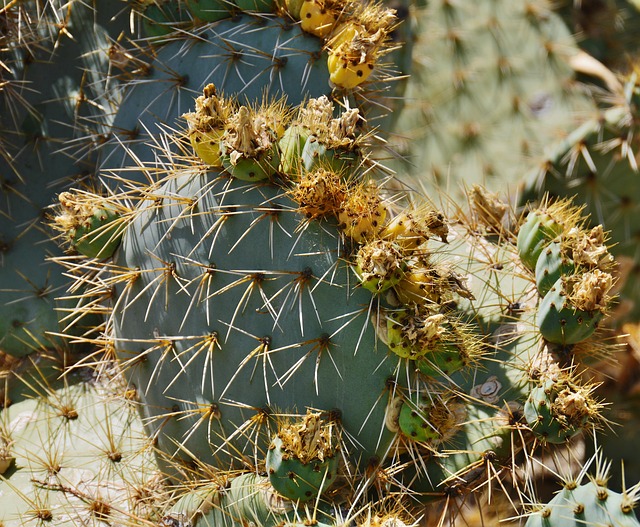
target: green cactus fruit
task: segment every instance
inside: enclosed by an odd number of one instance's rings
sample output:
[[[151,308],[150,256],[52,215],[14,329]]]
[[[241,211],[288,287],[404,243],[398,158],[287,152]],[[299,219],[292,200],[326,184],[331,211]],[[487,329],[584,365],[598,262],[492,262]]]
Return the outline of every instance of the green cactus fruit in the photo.
[[[444,314],[431,312],[426,309],[405,309],[401,311],[392,311],[387,314],[386,335],[381,336],[392,352],[401,357],[413,360],[423,357],[429,354],[435,354],[439,353],[450,327],[447,318]]]
[[[394,286],[402,279],[405,267],[404,256],[399,246],[393,242],[385,240],[375,240],[361,246],[357,252],[354,270],[359,279],[362,286],[372,292],[378,294],[383,292]]]
[[[300,14],[301,8],[305,0],[285,0],[284,5],[288,14],[296,21],[300,21],[301,18]]]
[[[597,298],[588,300],[588,306],[592,309],[580,309],[571,302],[571,278],[561,277],[554,284],[542,300],[537,312],[537,322],[541,335],[550,342],[565,345],[578,343],[590,337],[596,330],[604,315],[602,309],[605,308]],[[585,294],[589,295],[593,291],[587,282]],[[602,286],[596,286],[595,295],[602,291]],[[609,274],[608,279],[612,279]]]
[[[324,97],[311,100],[301,107],[295,120],[302,127],[309,132],[302,150],[302,162],[305,169],[309,171],[315,168],[324,168],[342,174],[350,174],[359,166],[361,159],[359,152],[362,142],[360,138],[359,129],[362,125],[362,116],[358,110],[354,108],[348,109],[335,118],[333,114],[333,106],[330,100]]]
[[[277,434],[273,439],[267,453],[265,464],[271,485],[279,494],[293,501],[305,501],[315,499],[336,481],[340,456],[338,451],[340,442],[335,423],[327,422],[320,412],[308,412],[300,422],[281,426]]]
[[[484,352],[484,344],[478,336],[479,332],[472,330],[469,325],[456,324],[449,320],[446,326],[446,331],[440,337],[430,352],[416,360],[417,367],[421,373],[429,377],[449,376],[458,371],[466,369],[479,362]]]
[[[326,168],[335,172],[342,173],[352,173],[355,168],[360,164],[361,158],[355,151],[331,148],[319,142],[315,136],[309,136],[305,143],[302,152],[302,160],[304,168],[309,171],[319,167]]]
[[[118,246],[124,229],[121,206],[119,212],[106,198],[96,199],[90,194],[63,192],[59,197],[61,213],[54,218],[54,226],[64,234],[70,247],[90,258],[98,258],[102,259],[111,257]]]
[[[528,214],[524,223],[519,227],[517,244],[519,257],[526,267],[535,271],[538,258],[548,244],[562,233],[564,229],[563,225],[554,217],[544,211],[533,211]]]
[[[575,384],[570,378],[562,376],[558,379],[543,379],[534,386],[524,406],[524,416],[528,424],[534,432],[544,443],[560,443],[564,442],[579,432],[597,413],[597,405],[592,396],[589,389]]]
[[[557,281],[563,276],[574,275],[576,268],[573,261],[563,254],[563,248],[560,242],[550,242],[544,249],[538,257],[535,269],[536,283],[540,296],[545,296]]]
[[[414,441],[426,443],[432,445],[437,445],[450,438],[460,429],[460,425],[466,417],[466,411],[464,405],[454,400],[448,400],[440,394],[424,394],[416,401],[409,399],[404,401],[398,416],[398,426],[404,435]]]
[[[278,134],[275,128],[279,121],[278,116],[271,120],[266,116],[252,110],[245,106],[240,106],[225,125],[225,130],[220,141],[220,156],[223,166],[230,175],[245,181],[259,181],[271,177],[278,170],[280,163],[280,154],[278,146]]]

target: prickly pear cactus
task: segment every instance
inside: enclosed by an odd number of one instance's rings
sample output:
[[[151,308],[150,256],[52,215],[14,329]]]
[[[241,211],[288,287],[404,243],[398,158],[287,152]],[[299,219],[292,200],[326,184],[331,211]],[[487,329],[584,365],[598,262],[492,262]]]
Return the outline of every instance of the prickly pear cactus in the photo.
[[[137,389],[142,417],[166,474],[176,481],[202,469],[265,477],[250,484],[272,490],[290,503],[317,502],[321,510],[335,510],[335,503],[377,503],[388,490],[426,501],[470,489],[511,462],[512,454],[535,442],[552,444],[548,428],[561,427],[564,439],[598,423],[600,406],[579,379],[580,365],[560,362],[585,335],[556,344],[542,335],[541,305],[534,274],[522,261],[535,261],[507,225],[516,223],[496,196],[476,187],[469,199],[476,206],[471,216],[451,219],[419,196],[387,188],[369,164],[370,139],[357,108],[336,109],[328,97],[313,98],[294,108],[266,100],[249,106],[209,85],[187,115],[193,129],[165,141],[178,142],[184,157],[166,162],[155,183],[119,194],[84,195],[94,210],[121,210],[122,240],[110,259],[79,265],[76,272],[93,285],[93,293],[109,302],[104,347],[114,351],[131,386]],[[559,387],[552,413],[531,419],[539,385]],[[562,234],[579,230],[579,210],[564,205],[554,217]],[[203,123],[218,143],[211,139],[205,150],[193,137]],[[533,248],[539,258],[553,239],[546,229]],[[61,202],[58,229],[71,225],[69,208]],[[203,505],[201,493],[195,490],[186,501]],[[270,512],[268,522],[278,523],[284,517]]]
[[[463,187],[481,183],[490,189],[516,193],[521,182],[518,175],[530,169],[550,137],[562,136],[571,130],[578,116],[594,110],[592,102],[575,84],[571,60],[579,51],[569,31],[547,1],[512,0],[481,2],[454,2],[439,0],[415,10],[416,24],[413,60],[405,96],[407,103],[398,120],[390,141],[404,157],[398,172],[421,182],[428,189],[442,189],[460,199],[464,194]]]
[[[623,527],[634,527],[639,525],[634,509],[636,508],[638,485],[623,490],[621,494],[608,487],[608,467],[602,465],[601,454],[596,454],[599,467],[595,476],[588,476],[589,482],[584,482],[587,464],[578,478],[568,478],[563,481],[563,487],[549,503],[539,506],[529,517],[526,523],[526,527],[566,525],[613,525]]]
[[[249,105],[268,95],[273,100],[285,98],[288,104],[295,105],[307,98],[331,94],[332,90],[350,96],[353,105],[362,106],[362,111],[379,118],[381,112],[368,101],[372,94],[389,92],[394,69],[386,64],[385,57],[398,46],[391,38],[397,24],[396,11],[371,2],[364,3],[343,1],[328,9],[332,22],[328,25],[312,16],[297,24],[301,14],[290,6],[277,16],[263,6],[243,8],[233,18],[230,12],[215,24],[203,23],[201,15],[196,14],[188,29],[176,30],[159,41],[151,39],[154,49],[153,60],[139,54],[123,58],[123,68],[142,72],[120,86],[112,98],[119,100],[118,111],[111,133],[103,147],[101,167],[105,170],[140,165],[154,160],[153,153],[146,145],[161,135],[162,127],[174,128],[179,117],[191,108],[194,95],[200,93],[207,84],[213,83],[221,94],[233,95]],[[223,10],[229,6],[224,2],[218,2]],[[187,9],[193,9],[193,2],[186,2]],[[205,9],[215,11],[214,6]]]
[[[57,259],[75,281],[65,298],[76,306],[67,312],[68,325],[87,315],[99,316],[94,332],[73,336],[72,341],[102,348],[85,359],[96,365],[100,379],[126,378],[127,385],[112,384],[111,391],[89,380],[55,390],[47,380],[26,383],[38,397],[24,401],[15,384],[5,387],[3,485],[11,503],[3,522],[189,525],[404,525],[416,522],[420,503],[466,495],[512,469],[516,454],[563,442],[602,423],[601,410],[581,349],[604,354],[598,326],[610,311],[613,270],[603,230],[586,228],[579,209],[545,203],[519,221],[496,196],[477,186],[468,191],[471,213],[444,211],[386,176],[372,153],[383,134],[374,129],[381,108],[388,104],[396,14],[380,5],[338,1],[216,3],[203,1],[136,3],[132,17],[146,37],[127,47],[126,39],[111,42],[109,72],[96,103],[118,112],[91,129],[91,151],[100,143],[101,181],[61,192],[52,215],[58,238],[72,255]],[[470,6],[445,2],[430,6],[434,23],[447,28],[447,50],[431,50],[448,62],[443,79],[457,78],[455,101],[448,106],[429,94],[430,104],[459,116],[472,116],[464,59],[472,56],[474,77],[491,70],[489,94],[511,106],[494,114],[530,137],[532,115],[543,120],[548,102],[567,94],[556,86],[572,77],[557,46],[565,35],[556,18],[535,2]],[[432,159],[460,151],[486,153],[474,121],[456,139],[463,147],[424,149]],[[553,77],[540,100],[516,58],[521,56]],[[34,408],[28,423],[11,413]],[[565,111],[547,112],[551,128]],[[502,32],[523,37],[524,48]],[[157,466],[167,487],[158,489]],[[479,173],[495,171],[483,161]],[[437,92],[445,83],[426,84]]]
[[[0,20],[8,24],[7,35],[3,30],[0,57],[0,193],[0,351],[17,356],[64,347],[63,341],[54,334],[69,330],[70,323],[64,311],[56,312],[56,308],[73,309],[79,299],[61,305],[57,300],[69,286],[69,280],[46,258],[61,254],[44,225],[48,207],[56,194],[72,184],[80,185],[92,176],[94,165],[90,158],[81,161],[75,157],[75,151],[91,141],[92,134],[104,132],[109,123],[108,97],[101,91],[109,69],[108,51],[111,41],[106,27],[116,32],[121,31],[118,22],[107,22],[115,15],[116,5],[108,6],[98,14],[83,2],[5,2],[0,14]],[[100,322],[93,320],[78,321],[78,333],[85,333]]]
[[[79,370],[54,386],[45,379],[31,378],[24,388],[35,388],[35,396],[14,403],[2,411],[0,431],[0,493],[1,497],[0,522],[5,526],[47,525],[66,526],[107,523],[126,524],[134,519],[141,522],[159,521],[162,515],[162,496],[161,475],[156,465],[139,417],[131,401],[126,398],[126,385],[112,377],[110,386],[91,380],[91,372]]]

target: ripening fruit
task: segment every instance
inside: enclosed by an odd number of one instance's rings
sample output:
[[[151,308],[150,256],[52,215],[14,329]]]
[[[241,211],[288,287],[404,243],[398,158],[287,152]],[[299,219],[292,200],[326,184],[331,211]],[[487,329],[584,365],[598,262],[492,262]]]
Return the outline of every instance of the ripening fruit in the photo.
[[[324,38],[329,35],[337,21],[344,7],[341,2],[334,2],[330,0],[304,0],[300,8],[299,14],[301,23],[301,27],[304,31],[319,37]]]
[[[382,240],[374,240],[360,247],[356,256],[356,264],[354,269],[363,287],[368,290],[376,294],[382,293],[397,284],[403,276],[405,267],[404,256],[399,246],[390,241]]]
[[[354,187],[343,203],[338,214],[338,219],[340,223],[340,227],[346,236],[350,237],[357,243],[365,243],[369,240],[372,240],[382,227],[386,216],[386,210],[379,195],[377,193],[374,185],[365,183],[360,186]]]
[[[358,86],[367,80],[373,71],[374,67],[374,62],[354,63],[349,60],[346,54],[329,52],[328,67],[331,82],[337,86],[346,89],[352,89]]]
[[[219,130],[206,132],[194,130],[189,133],[189,139],[196,155],[207,165],[218,168],[223,166],[220,155],[220,140],[223,134],[223,130]]]

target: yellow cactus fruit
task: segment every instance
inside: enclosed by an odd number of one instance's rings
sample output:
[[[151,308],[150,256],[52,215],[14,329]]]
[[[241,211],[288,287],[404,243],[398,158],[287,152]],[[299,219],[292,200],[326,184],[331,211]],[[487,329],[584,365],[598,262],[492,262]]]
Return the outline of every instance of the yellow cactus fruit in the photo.
[[[338,27],[328,45],[328,68],[330,79],[336,86],[346,89],[353,89],[367,80],[373,71],[378,58],[389,51],[389,35],[394,29],[397,22],[394,10],[373,4],[364,6],[355,13],[352,19]]]
[[[300,18],[302,30],[321,38],[325,38],[330,34],[342,13],[344,9],[344,2],[339,0],[304,0],[300,9]]]
[[[437,283],[440,277],[437,274],[436,270],[425,266],[416,268],[412,266],[400,281],[395,287],[395,292],[398,299],[403,305],[434,303],[440,302],[442,295]]]
[[[222,167],[219,144],[226,124],[234,109],[234,103],[230,100],[218,96],[214,84],[208,84],[203,91],[203,95],[196,99],[196,111],[183,114],[188,124],[188,136],[195,153],[205,164],[215,167]]]
[[[430,238],[436,236],[446,243],[449,230],[444,215],[440,212],[433,210],[414,210],[411,212],[402,212],[393,217],[385,226],[381,233],[383,238],[392,240],[399,244],[406,251],[415,251]]]
[[[345,235],[351,238],[357,243],[365,243],[369,240],[374,239],[379,232],[386,217],[386,210],[379,195],[375,186],[371,183],[362,183],[352,188],[342,204],[338,214],[338,219],[340,223],[340,227],[343,231]]]
[[[337,215],[342,203],[344,202],[347,189],[340,176],[332,171],[320,168],[310,172],[304,173],[299,182],[292,190],[292,198],[299,204],[300,210],[307,218],[312,219],[323,217],[330,215]]]

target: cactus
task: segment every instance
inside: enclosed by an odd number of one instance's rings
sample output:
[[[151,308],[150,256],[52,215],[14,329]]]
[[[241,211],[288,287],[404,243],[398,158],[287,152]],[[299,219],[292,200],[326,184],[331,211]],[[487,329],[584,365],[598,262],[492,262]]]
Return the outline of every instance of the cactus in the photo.
[[[638,488],[637,484],[619,494],[607,485],[609,463],[603,463],[601,452],[597,452],[585,465],[577,478],[568,477],[563,480],[563,487],[548,504],[540,505],[529,516],[526,523],[526,527],[565,525],[614,525],[622,527],[631,527],[639,525],[634,509],[636,505]],[[588,476],[589,481],[584,483],[587,470],[595,458],[597,465],[596,475]]]
[[[613,104],[608,104],[599,114],[588,120],[561,141],[550,146],[546,155],[540,161],[539,167],[531,170],[526,179],[526,191],[522,198],[532,201],[540,198],[544,192],[557,197],[573,197],[586,206],[585,212],[590,215],[593,228],[602,223],[610,238],[609,242],[612,246],[612,254],[616,257],[621,279],[620,288],[620,307],[617,313],[619,323],[628,317],[637,318],[637,285],[634,277],[637,269],[637,253],[634,238],[634,222],[637,210],[636,177],[637,168],[635,158],[634,129],[635,101],[637,96],[636,75],[630,73],[624,85],[624,92],[617,93]]]
[[[267,472],[271,486],[293,502],[331,503],[339,496],[354,508],[393,473],[394,479],[384,484],[422,501],[444,496],[465,481],[472,486],[479,466],[497,469],[530,441],[529,429],[543,437],[538,422],[525,423],[526,401],[537,401],[536,387],[561,367],[535,321],[545,303],[537,294],[534,273],[518,257],[517,237],[485,210],[456,224],[427,203],[397,205],[407,198],[383,186],[368,167],[369,134],[348,124],[359,122],[358,110],[327,111],[328,100],[320,97],[284,113],[280,102],[253,104],[254,111],[232,99],[220,138],[221,156],[226,155],[225,138],[237,133],[236,115],[244,108],[247,115],[314,116],[313,126],[299,116],[277,119],[284,129],[278,133],[267,117],[253,118],[269,138],[305,133],[304,143],[321,142],[325,130],[342,130],[341,142],[358,162],[338,167],[305,165],[305,147],[289,149],[287,161],[274,152],[275,163],[259,178],[237,173],[237,165],[205,166],[197,153],[188,154],[188,136],[173,137],[184,153],[180,162],[169,163],[156,184],[93,198],[126,210],[121,244],[109,260],[79,263],[75,271],[99,299],[109,296],[110,308],[104,347],[114,351],[130,384],[138,389],[144,423],[158,450],[158,462],[174,481],[204,467],[239,474]],[[561,411],[545,416],[545,427],[564,427],[564,439],[598,423],[600,406],[588,398],[589,413],[565,426],[571,403],[589,388],[574,380],[553,397]],[[580,211],[564,204],[556,218],[561,234],[575,231]],[[495,202],[495,197],[476,188],[476,201]],[[323,187],[309,187],[307,179],[323,178]],[[61,211],[58,228],[69,223]],[[202,97],[220,93],[209,86]],[[350,395],[359,385],[363,388],[357,398]],[[269,149],[284,143],[269,139]],[[495,214],[507,211],[496,203]],[[579,366],[566,366],[573,374]]]
[[[54,334],[70,330],[66,310],[74,308],[79,299],[63,304],[58,301],[71,282],[46,258],[61,254],[44,225],[48,207],[56,195],[73,183],[79,185],[89,179],[95,162],[89,157],[81,161],[69,154],[86,134],[103,132],[109,123],[108,97],[101,91],[107,82],[109,38],[106,21],[118,10],[114,4],[97,13],[83,2],[46,2],[4,2],[0,19],[20,24],[1,46],[0,131],[0,184],[2,191],[0,237],[0,351],[17,356],[68,347]],[[78,321],[78,334],[89,332],[99,321],[93,320]],[[120,30],[120,24],[113,22],[107,25],[116,32]]]
[[[387,60],[398,57],[395,14],[379,5],[350,2],[219,3],[203,1],[135,3],[132,16],[146,36],[127,47],[126,38],[112,42],[109,76],[94,69],[96,102],[104,103],[73,153],[88,147],[87,167],[97,158],[102,175],[70,189],[63,184],[50,216],[58,240],[71,255],[56,258],[74,281],[66,295],[65,330],[54,320],[39,332],[57,340],[62,332],[94,352],[88,356],[64,354],[61,345],[38,356],[7,360],[3,421],[7,423],[0,442],[1,494],[12,502],[0,522],[190,525],[405,525],[416,522],[424,502],[467,495],[512,468],[518,458],[603,425],[603,408],[582,353],[607,353],[598,325],[610,313],[614,278],[607,237],[601,228],[587,228],[581,209],[550,198],[519,219],[501,199],[477,186],[468,190],[469,210],[443,210],[389,176],[378,160],[384,132],[374,128],[381,114],[391,92]],[[503,74],[491,93],[500,93],[524,79],[513,56],[551,73],[551,93],[582,105],[585,100],[557,87],[572,76],[556,49],[566,35],[557,18],[536,2],[494,3],[466,7],[448,2],[429,6],[433,23],[449,28],[449,53],[429,52],[457,70],[474,52],[465,40],[470,33],[484,57],[497,58]],[[506,23],[522,29],[523,41],[547,43],[543,60],[501,34]],[[527,134],[533,129],[519,95],[507,113]],[[451,105],[468,117],[471,98],[463,78]],[[96,366],[99,380],[79,379],[71,364],[81,359]],[[569,126],[564,108],[540,128]],[[25,409],[36,416],[22,430],[12,416]],[[464,133],[465,152],[480,136],[472,125]],[[94,316],[90,332],[71,327]],[[35,437],[44,438],[42,455],[34,452]],[[52,377],[65,368],[68,376],[54,386]],[[84,462],[81,479],[72,470]],[[495,156],[477,142],[477,151]]]
[[[398,173],[425,186],[427,192],[439,189],[464,200],[464,188],[479,183],[494,191],[517,192],[521,181],[519,175],[533,167],[549,139],[570,133],[580,115],[594,111],[593,103],[576,84],[572,63],[580,52],[570,33],[547,1],[528,0],[461,3],[439,0],[417,10],[413,59],[405,95],[407,103],[399,116],[390,141],[404,158],[392,164]]]
[[[139,521],[158,521],[162,513],[163,490],[160,485],[160,474],[154,462],[148,439],[143,432],[142,424],[132,403],[124,397],[127,386],[113,377],[109,386],[86,379],[87,371],[78,370],[66,377],[65,382],[52,385],[45,379],[33,376],[23,388],[33,388],[37,396],[16,402],[2,412],[0,460],[2,504],[0,519],[3,525],[43,525],[70,526],[89,522],[110,521],[125,524],[135,518]]]

